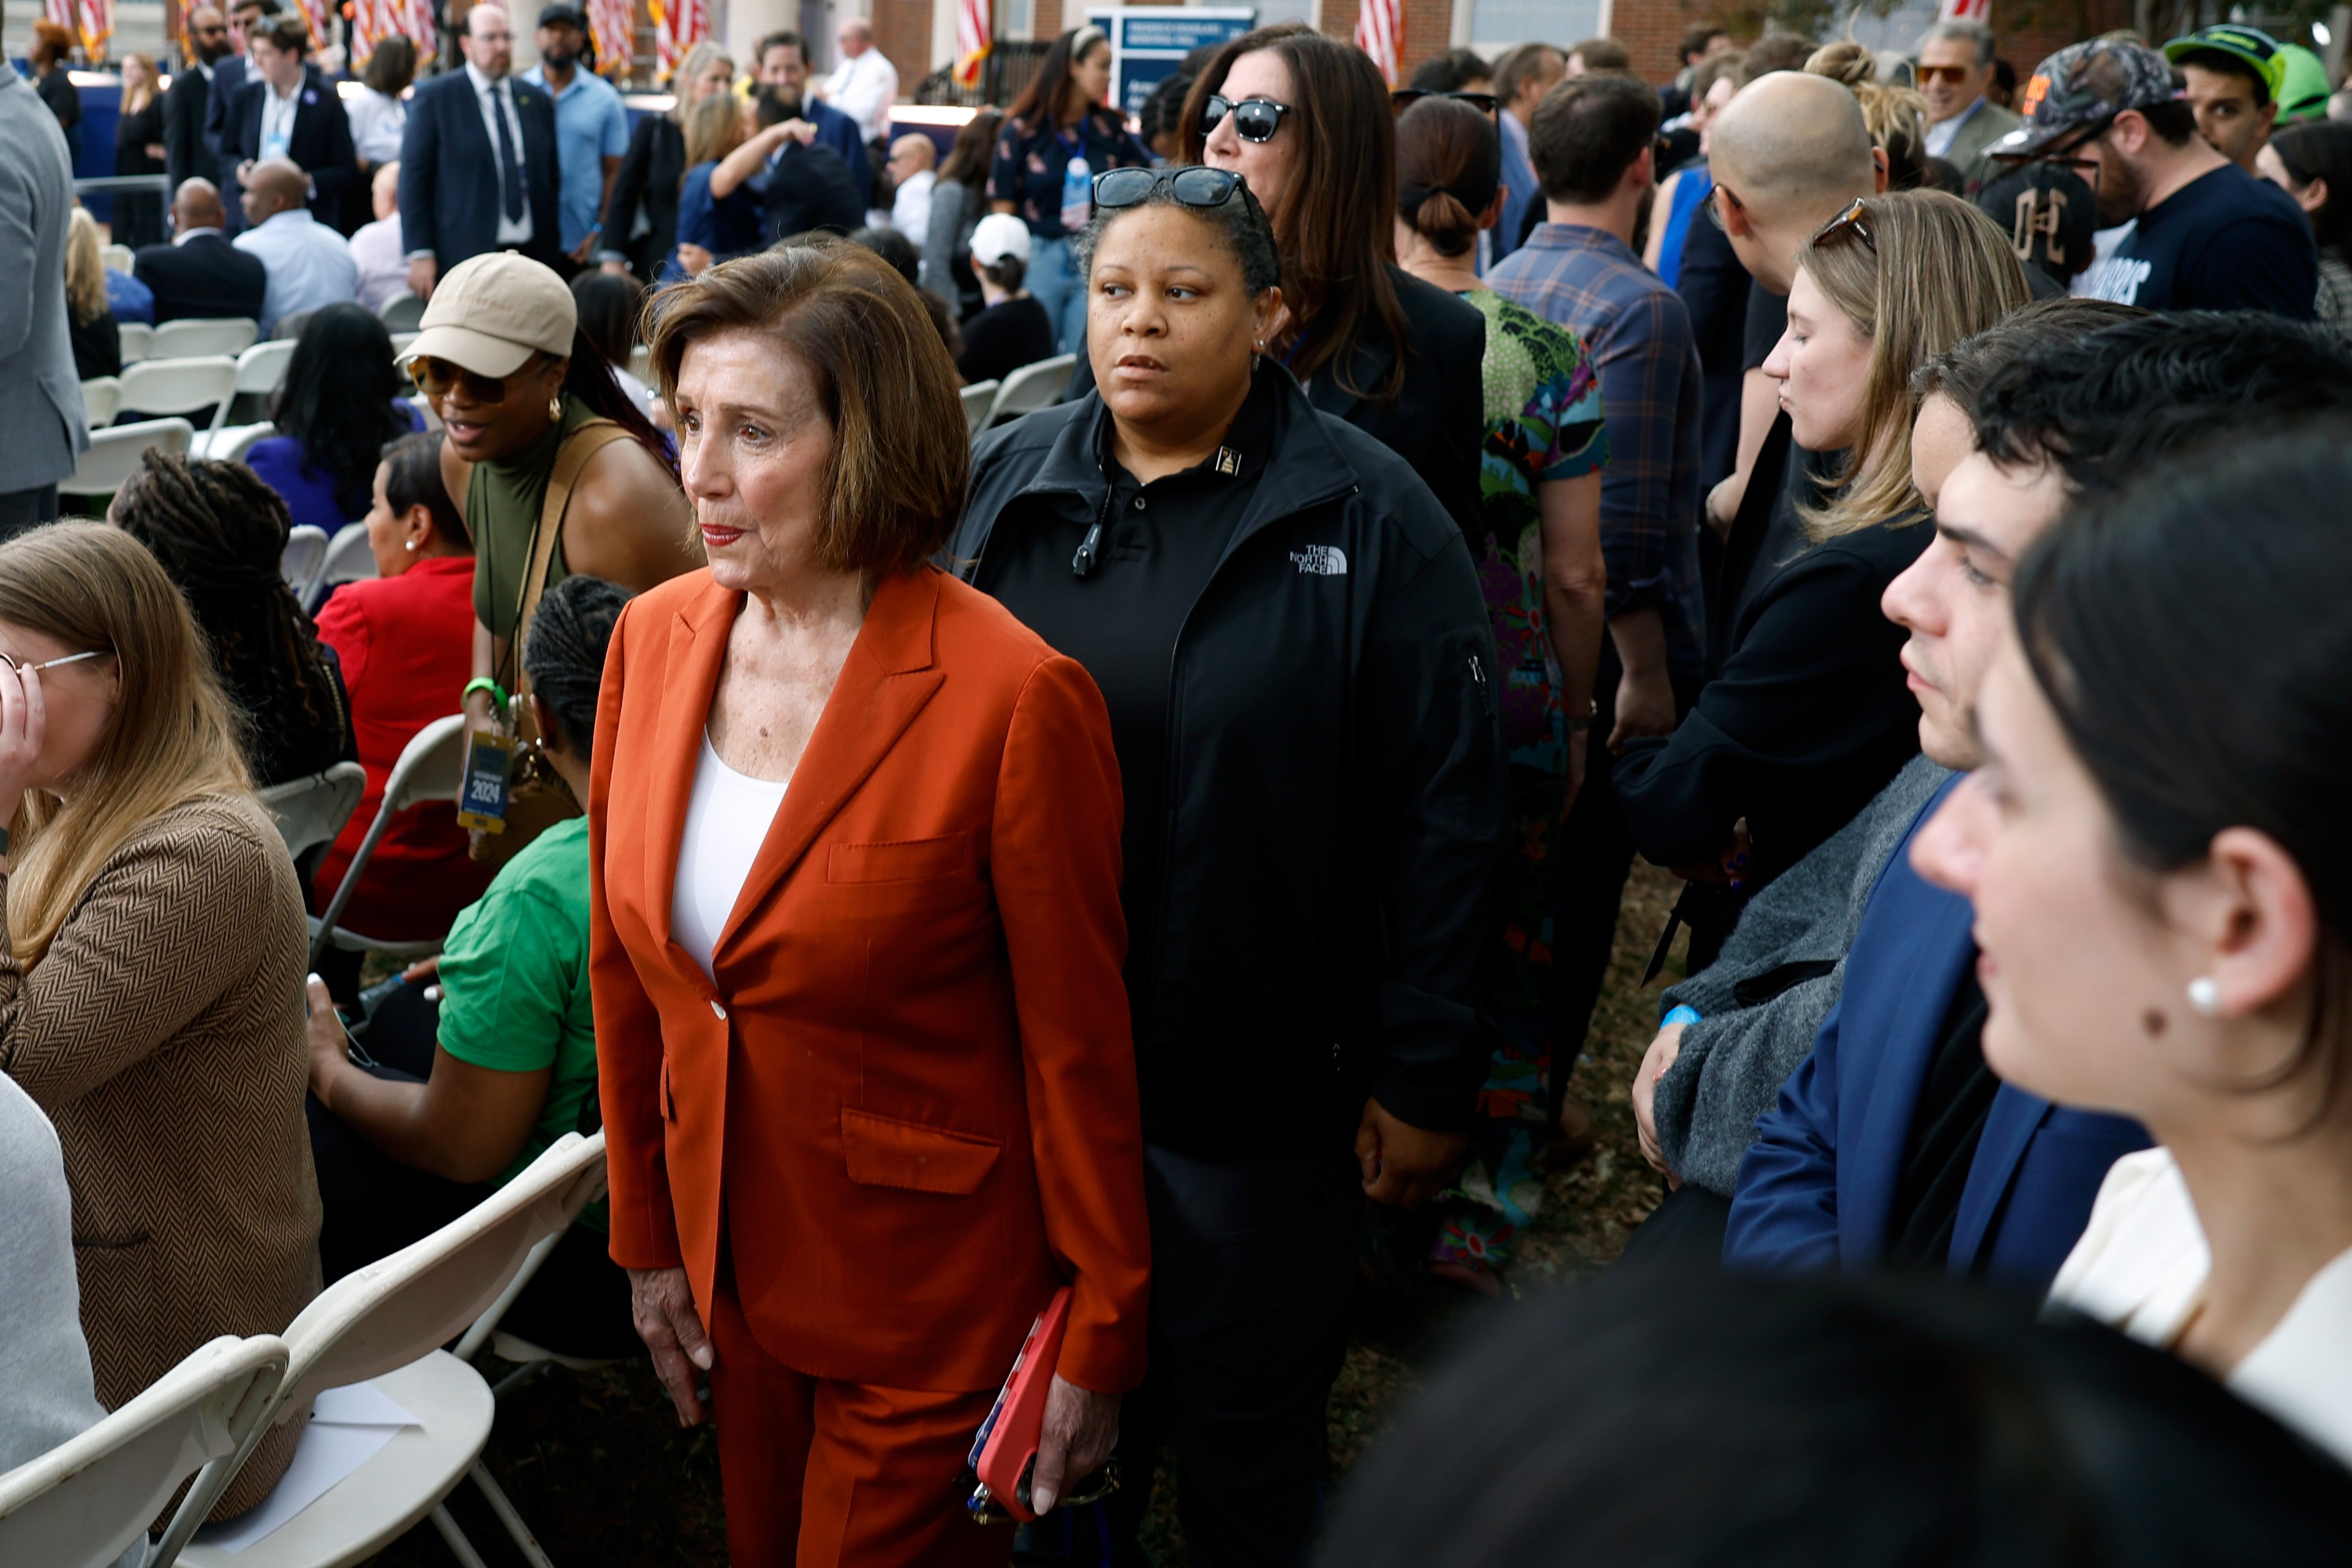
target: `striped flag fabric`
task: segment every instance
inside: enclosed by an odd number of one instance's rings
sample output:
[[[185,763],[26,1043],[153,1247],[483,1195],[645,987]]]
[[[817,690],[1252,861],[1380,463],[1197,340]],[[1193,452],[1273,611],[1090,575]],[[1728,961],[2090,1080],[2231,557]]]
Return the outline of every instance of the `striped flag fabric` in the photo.
[[[980,87],[984,65],[992,49],[992,22],[991,0],[959,0],[956,34],[956,60],[953,76],[957,84],[969,89]]]
[[[1941,0],[1938,20],[1967,20],[1990,25],[1990,0]]]
[[[635,34],[635,0],[588,0],[587,14],[599,73],[608,77],[627,75],[633,68]]]
[[[114,0],[80,0],[79,23],[77,28],[86,58],[92,64],[101,63],[107,57],[108,44],[114,29]]]
[[[692,47],[709,35],[709,20],[707,0],[650,0],[656,46],[656,77],[667,82]]]
[[[1372,58],[1390,88],[1397,86],[1403,39],[1402,0],[1360,0],[1354,43]]]
[[[295,7],[308,32],[311,50],[315,52],[333,42],[335,37],[333,24],[337,12],[332,0],[295,0]],[[96,3],[110,3],[110,0],[82,0],[85,5]]]

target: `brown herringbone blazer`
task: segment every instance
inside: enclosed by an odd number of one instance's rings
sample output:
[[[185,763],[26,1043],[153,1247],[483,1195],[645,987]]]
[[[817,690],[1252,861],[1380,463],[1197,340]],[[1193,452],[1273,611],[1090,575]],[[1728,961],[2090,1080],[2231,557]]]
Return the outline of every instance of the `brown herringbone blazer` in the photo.
[[[320,1203],[306,1131],[307,1046],[302,992],[308,945],[302,896],[280,837],[249,796],[187,804],[161,816],[110,858],[29,976],[0,942],[0,1064],[55,1122],[70,1189],[82,1313],[101,1404],[117,1408],[198,1346],[221,1334],[280,1333],[320,1289]],[[213,1515],[226,1518],[257,1503],[281,1476],[303,1425],[299,1419],[275,1429]]]

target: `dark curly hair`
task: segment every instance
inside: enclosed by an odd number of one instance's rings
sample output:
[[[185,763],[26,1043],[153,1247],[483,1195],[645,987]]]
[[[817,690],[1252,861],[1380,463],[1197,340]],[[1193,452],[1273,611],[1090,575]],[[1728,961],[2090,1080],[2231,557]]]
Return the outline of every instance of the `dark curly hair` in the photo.
[[[271,416],[279,431],[299,442],[306,464],[325,471],[333,479],[335,506],[347,521],[362,518],[371,504],[373,479],[383,448],[412,427],[394,405],[400,390],[388,331],[378,318],[356,303],[337,303],[318,310],[303,326],[289,366],[287,379],[273,401]]]
[[[150,448],[110,507],[110,520],[149,548],[179,589],[206,641],[222,684],[248,723],[246,747],[258,784],[268,785],[323,770],[352,752],[347,702],[311,621],[282,578],[280,563],[290,528],[286,505],[276,492],[244,465],[184,458]]]
[[[584,758],[592,747],[606,653],[620,610],[633,595],[627,590],[598,578],[571,575],[545,591],[527,634],[523,663],[532,689],[554,719],[566,750]]]

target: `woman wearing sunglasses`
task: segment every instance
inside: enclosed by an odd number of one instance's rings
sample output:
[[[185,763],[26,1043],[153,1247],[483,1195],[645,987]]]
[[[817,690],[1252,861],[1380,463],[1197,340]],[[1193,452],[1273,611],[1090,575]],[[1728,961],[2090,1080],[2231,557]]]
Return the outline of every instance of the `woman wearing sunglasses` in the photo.
[[[2015,632],[1988,675],[1976,718],[1985,760],[1922,830],[1911,854],[1922,874],[1971,900],[1988,1013],[1983,1056],[2000,1077],[2052,1100],[2138,1118],[2159,1146],[2116,1161],[2052,1297],[2198,1363],[2342,1460],[2352,1460],[2352,900],[2340,806],[2352,704],[2342,673],[2352,659],[2352,552],[2341,510],[2352,473],[2339,435],[2308,430],[2149,476],[2140,489],[2051,531],[2021,565],[2014,593]]]
[[[1123,1415],[1125,1473],[1140,1482],[1164,1436],[1178,1444],[1186,1539],[1210,1562],[1300,1562],[1318,1518],[1326,1400],[1365,1195],[1395,1205],[1426,1202],[1451,1178],[1490,1052],[1473,1007],[1508,832],[1493,642],[1466,544],[1422,480],[1377,440],[1317,408],[1273,356],[1287,311],[1272,231],[1242,178],[1225,170],[1187,166],[1101,174],[1079,253],[1087,265],[1092,394],[1012,424],[982,443],[963,520],[944,555],[1090,675],[1106,698],[1122,786],[1126,970],[1141,1092],[1153,1266],[1149,1378]],[[1130,1540],[1150,1490],[1138,1483],[1111,1501],[1115,1531]]]
[[[1728,905],[1707,922],[1716,942],[1744,899],[1846,823],[1918,751],[1917,710],[1897,656],[1906,634],[1880,612],[1881,594],[1932,537],[1913,477],[1911,435],[1918,401],[1911,380],[1918,366],[2022,307],[2029,293],[2005,232],[1969,204],[1938,192],[1913,192],[1856,200],[1800,251],[1784,334],[1762,367],[1776,383],[1798,447],[1843,455],[1818,499],[1800,507],[1801,535],[1763,541],[1755,565],[1727,561],[1725,574],[1748,573],[1739,602],[1718,613],[1726,628],[1717,673],[1673,734],[1628,741],[1613,774],[1629,826],[1642,854],[1695,881],[1728,886]]]
[[[8,940],[0,946],[0,1067],[54,1123],[70,1190],[80,1310],[100,1404],[116,1409],[216,1335],[278,1333],[318,1291],[320,1205],[304,1134],[305,1044],[301,993],[308,941],[300,890],[279,835],[255,798],[233,711],[181,594],[150,552],[120,528],[79,521],[36,530],[0,546],[0,885]],[[301,1434],[300,1418],[270,1431],[213,1514],[225,1519],[251,1508],[278,1483]]]
[[[516,254],[475,257],[452,270],[433,291],[408,366],[445,428],[447,452],[471,465],[464,522],[475,543],[473,679],[460,696],[473,726],[530,740],[518,675],[518,651],[539,593],[574,572],[639,592],[701,564],[689,511],[669,460],[667,441],[617,384],[602,354],[578,328],[577,302],[552,269]],[[520,848],[520,834],[500,833],[499,849]]]
[[[1129,131],[1121,112],[1107,104],[1111,80],[1111,48],[1103,30],[1088,24],[1064,34],[1049,48],[1036,73],[1012,103],[996,142],[986,190],[993,212],[1017,215],[1028,226],[1033,240],[1026,286],[1055,322],[1058,353],[1081,353],[1087,309],[1082,277],[1071,261],[1072,237],[1087,225],[1091,177],[1112,168],[1150,166],[1152,155]]]
[[[1282,265],[1287,319],[1269,340],[1267,352],[1297,377],[1316,408],[1342,416],[1403,458],[1465,531],[1478,524],[1484,320],[1473,308],[1399,268],[1392,254],[1396,203],[1394,111],[1378,69],[1360,49],[1293,23],[1250,32],[1223,47],[1195,83],[1188,107],[1187,160],[1243,174],[1271,220]]]

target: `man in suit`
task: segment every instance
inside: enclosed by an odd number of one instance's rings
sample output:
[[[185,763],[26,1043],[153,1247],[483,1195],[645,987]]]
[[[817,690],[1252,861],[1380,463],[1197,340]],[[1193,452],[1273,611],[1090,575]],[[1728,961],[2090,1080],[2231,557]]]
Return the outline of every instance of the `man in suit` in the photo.
[[[236,247],[224,235],[224,210],[219,192],[208,179],[190,178],[178,188],[173,205],[174,237],[171,243],[142,247],[134,259],[134,278],[147,285],[154,298],[156,322],[161,323],[181,319],[261,318],[268,280],[267,267],[259,258]]]
[[[558,157],[553,103],[543,88],[509,79],[513,37],[507,13],[493,5],[477,5],[467,15],[460,42],[466,67],[418,84],[409,110],[402,150],[399,207],[409,265],[410,292],[428,298],[437,278],[460,262],[485,252],[511,248],[553,267],[559,258]]]
[[[257,72],[239,88],[224,153],[233,156],[238,187],[247,184],[253,165],[270,159],[288,159],[306,174],[308,204],[331,225],[341,215],[346,193],[357,184],[357,163],[347,118],[335,89],[305,68],[309,38],[301,21],[289,18],[271,23],[253,37],[252,51]]]
[[[73,199],[70,163],[63,133],[50,110],[4,58],[0,59],[0,144],[11,151],[0,163],[0,539],[58,517],[58,482],[70,476],[89,441],[68,328],[64,255]]]
[[[1987,95],[1995,71],[1996,40],[1990,28],[1978,20],[1947,20],[1931,26],[1922,41],[1916,76],[1928,107],[1927,154],[1948,161],[1960,170],[1971,192],[1982,185],[1991,167],[1985,156],[1988,148],[2021,124],[2020,116],[1992,102]]]
[[[176,74],[164,98],[164,138],[167,182],[173,193],[192,177],[212,182],[217,169],[216,156],[202,139],[215,67],[231,53],[227,22],[219,8],[204,5],[188,13],[187,34],[194,54],[187,67]]]
[[[755,162],[757,171],[744,182],[762,202],[762,236],[768,244],[820,230],[845,235],[865,224],[866,207],[857,192],[851,171],[834,149],[816,141],[813,124],[798,116],[799,103],[779,97],[773,89],[762,89],[754,107],[761,130],[728,161]]]
[[[215,181],[219,189],[234,192],[237,187],[235,176],[236,156],[230,146],[236,104],[241,89],[257,74],[250,53],[252,38],[281,13],[280,0],[233,0],[228,16],[228,40],[232,50],[214,65],[207,90],[200,139],[211,164],[197,171]],[[227,202],[226,232],[234,236],[244,225],[236,201]]]
[[[2044,1289],[2080,1236],[2109,1164],[2147,1142],[2134,1122],[2054,1105],[1999,1081],[1983,1061],[1979,1037],[1985,1016],[1968,901],[1929,885],[1910,865],[1908,836],[1888,862],[1857,931],[1840,997],[1742,1162],[1722,1257],[1728,1266],[1864,1268],[1889,1261],[2002,1278]],[[2018,560],[2072,506],[2120,485],[2156,460],[2243,439],[2293,420],[2352,410],[2352,352],[2315,331],[2251,312],[2223,317],[2142,315],[2085,331],[2080,321],[2051,320],[1972,389],[1964,424],[1948,400],[1928,399],[1914,449],[1960,454],[1935,491],[1936,541],[1885,594],[1885,612],[1912,634],[1901,655],[1920,702],[1922,751],[1939,763],[1967,770],[1981,761],[1972,714],[1984,673],[2011,631],[2009,589]],[[1941,416],[1957,427],[1938,438],[1929,426]]]
[[[873,169],[856,121],[830,104],[808,96],[807,86],[811,74],[803,41],[796,32],[782,31],[767,35],[758,43],[757,77],[760,90],[792,107],[785,118],[803,119],[814,128],[814,143],[832,147],[842,157],[856,187],[861,211],[872,205]]]

